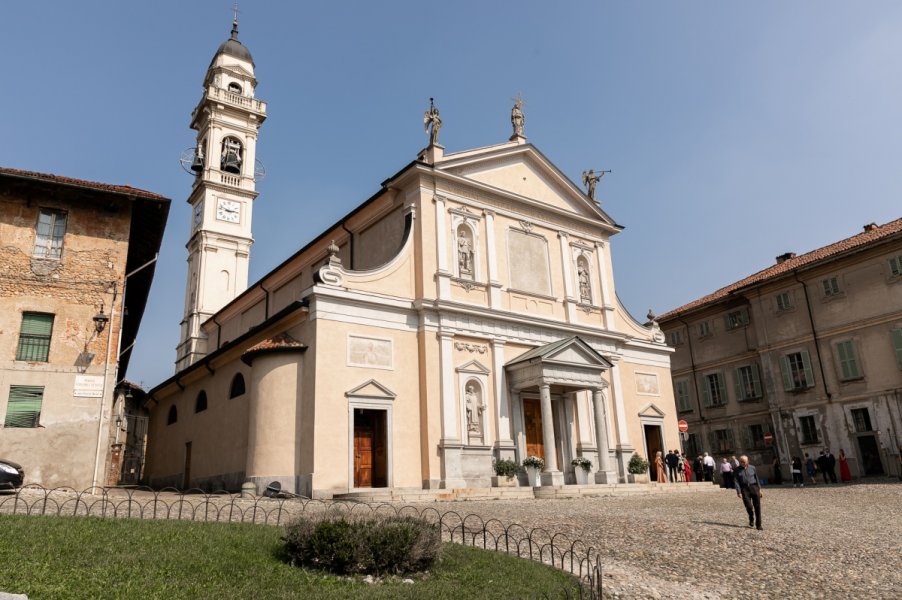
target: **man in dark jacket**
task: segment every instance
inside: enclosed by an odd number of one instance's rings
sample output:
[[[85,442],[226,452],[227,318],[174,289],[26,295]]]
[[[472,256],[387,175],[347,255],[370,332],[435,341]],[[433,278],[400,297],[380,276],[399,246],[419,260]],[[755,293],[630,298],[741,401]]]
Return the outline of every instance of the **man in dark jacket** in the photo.
[[[679,456],[673,450],[669,450],[665,458],[665,462],[668,468],[668,475],[671,483],[677,482],[677,469],[679,462]]]
[[[749,464],[748,457],[744,455],[739,458],[740,466],[735,470],[734,477],[734,485],[737,492],[737,496],[741,498],[747,511],[749,519],[749,527],[755,527],[759,530],[762,530],[761,510],[760,501],[763,495],[755,467]]]
[[[837,482],[837,478],[835,473],[836,459],[834,455],[830,452],[829,448],[827,448],[824,455],[825,457],[825,483],[826,481],[826,477],[829,476],[830,482],[836,484]]]
[[[828,478],[828,460],[826,455],[824,451],[822,450],[816,460],[817,468],[821,473],[823,477],[825,484],[829,483]],[[834,475],[834,481],[835,479],[835,473]]]

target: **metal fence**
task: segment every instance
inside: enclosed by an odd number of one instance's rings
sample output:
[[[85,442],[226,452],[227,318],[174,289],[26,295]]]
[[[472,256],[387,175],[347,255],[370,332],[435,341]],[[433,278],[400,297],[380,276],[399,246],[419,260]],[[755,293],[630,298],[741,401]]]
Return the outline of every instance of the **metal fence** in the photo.
[[[485,519],[479,515],[451,510],[442,512],[433,507],[350,501],[317,500],[298,498],[249,497],[223,492],[208,493],[198,489],[185,491],[169,488],[154,490],[150,488],[93,488],[79,492],[70,488],[49,489],[29,484],[12,494],[0,495],[0,514],[75,516],[134,519],[162,519],[213,522],[235,522],[283,526],[301,515],[396,516],[416,517],[438,525],[445,541],[508,554],[553,566],[574,575],[577,580],[571,588],[537,596],[541,598],[565,598],[602,599],[602,565],[597,549],[567,535],[513,523],[508,525],[497,519]]]

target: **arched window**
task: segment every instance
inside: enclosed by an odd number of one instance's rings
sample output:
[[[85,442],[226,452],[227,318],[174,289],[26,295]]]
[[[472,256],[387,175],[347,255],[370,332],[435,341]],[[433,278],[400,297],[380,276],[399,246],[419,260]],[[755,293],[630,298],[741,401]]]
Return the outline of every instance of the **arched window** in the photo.
[[[195,408],[195,414],[206,410],[208,405],[207,397],[206,392],[202,390],[198,395],[196,399]]]
[[[240,174],[243,160],[243,150],[241,142],[237,139],[233,137],[225,137],[222,142],[220,170],[235,174]]]
[[[242,89],[241,85],[236,82],[230,82],[228,85],[228,91],[238,94],[242,94]]]
[[[458,276],[462,279],[475,279],[475,253],[472,230],[466,225],[460,225],[457,229],[457,244]]]
[[[229,398],[231,399],[245,394],[246,389],[245,386],[245,381],[241,373],[237,373],[233,378],[231,383],[230,390]]]
[[[177,410],[175,405],[172,405],[169,410],[167,420],[167,425],[171,425],[177,422]]]
[[[585,256],[579,256],[577,259],[577,277],[579,289],[579,299],[581,303],[588,304],[592,304],[592,295],[590,273],[588,261]]]

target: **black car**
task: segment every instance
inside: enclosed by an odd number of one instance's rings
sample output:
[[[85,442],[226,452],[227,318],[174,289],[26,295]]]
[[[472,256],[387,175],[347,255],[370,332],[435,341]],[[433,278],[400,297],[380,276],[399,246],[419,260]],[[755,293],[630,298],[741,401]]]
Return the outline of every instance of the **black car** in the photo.
[[[14,462],[0,458],[0,490],[13,490],[22,486],[24,479],[24,472],[22,466]]]

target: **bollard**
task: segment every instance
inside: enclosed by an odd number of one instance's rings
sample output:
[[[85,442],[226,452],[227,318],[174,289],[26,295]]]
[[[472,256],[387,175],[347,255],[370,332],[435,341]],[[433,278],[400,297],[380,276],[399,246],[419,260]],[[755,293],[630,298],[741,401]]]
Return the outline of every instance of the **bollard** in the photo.
[[[241,489],[241,498],[254,499],[256,496],[256,486],[253,482],[247,481],[242,484]]]

